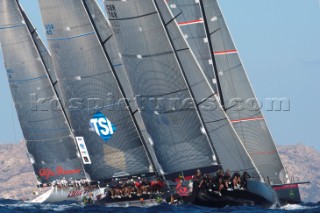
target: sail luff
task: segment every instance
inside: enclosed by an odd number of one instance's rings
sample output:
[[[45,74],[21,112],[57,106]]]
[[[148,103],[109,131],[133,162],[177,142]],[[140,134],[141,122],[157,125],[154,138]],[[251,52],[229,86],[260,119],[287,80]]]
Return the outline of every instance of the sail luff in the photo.
[[[86,2],[88,0],[82,0],[85,9],[93,27],[97,33],[97,36],[100,43],[103,48],[103,51],[108,62],[111,66],[110,66],[114,77],[119,87],[121,94],[124,98],[125,103],[131,115],[132,120],[140,138],[149,161],[151,164],[157,175],[159,174],[158,170],[150,152],[148,149],[147,144],[136,119],[134,115],[135,113],[130,105],[127,97],[126,97],[124,89],[117,73],[113,65],[110,57],[109,54],[104,46],[106,42],[111,41],[108,39],[105,41],[102,40],[94,20]],[[96,7],[100,9],[100,8],[97,4]],[[113,34],[109,35],[111,36],[110,39],[113,35]],[[95,2],[92,3],[96,4]],[[105,26],[108,27],[108,25]]]
[[[91,164],[85,165],[86,170],[91,179],[103,181],[116,176],[126,176],[144,174],[153,174],[149,172],[150,163],[146,154],[142,143],[132,119],[132,116],[124,102],[124,97],[119,88],[112,70],[113,65],[108,62],[96,32],[90,20],[90,18],[82,1],[76,0],[62,0],[58,1],[40,0],[39,2],[43,21],[46,27],[46,34],[50,49],[52,54],[55,70],[59,79],[65,101],[75,100],[67,112],[70,118],[72,127],[76,135],[83,138],[90,154]]]
[[[31,27],[28,27],[31,35],[34,41],[35,48],[36,48],[41,59],[41,60],[46,72],[55,96],[57,97],[57,101],[60,107],[61,107],[61,111],[69,129],[72,138],[78,154],[80,155],[80,151],[77,143],[76,142],[76,138],[72,130],[70,121],[67,115],[64,107],[62,102],[61,101],[61,96],[59,95],[62,95],[58,90],[55,85],[59,82],[56,76],[52,66],[51,57],[50,53],[48,52],[41,39],[39,39],[39,36],[36,29],[32,24],[29,18],[19,3],[18,4],[22,14],[27,22],[27,27],[28,25]],[[82,162],[81,161],[82,169],[85,173],[86,175],[85,168]],[[40,47],[42,47],[45,51],[45,53],[40,51]],[[48,60],[50,60],[51,64],[49,64]],[[46,56],[42,55],[46,53]],[[46,60],[44,57],[47,57],[47,60]],[[55,83],[53,79],[57,79],[55,81]],[[51,72],[48,71],[51,70]],[[31,29],[29,28],[32,27]]]
[[[214,51],[212,47],[212,42],[210,38],[209,28],[207,20],[206,14],[203,3],[203,0],[199,0],[199,3],[202,14],[203,19],[204,23],[205,33],[208,40],[208,43],[210,51],[211,61],[212,59],[213,70],[215,74],[216,78],[216,82],[219,96],[220,98],[220,102],[222,106],[223,109],[226,110],[225,105],[223,94],[221,86],[219,77],[218,70],[215,58],[213,53]]]
[[[73,133],[69,119],[66,114],[65,109],[61,101],[61,96],[60,98],[61,93],[59,93],[55,86],[55,85],[58,81],[52,66],[52,62],[51,65],[47,60],[52,60],[51,59],[51,56],[49,52],[48,52],[41,39],[39,39],[39,36],[36,29],[32,24],[30,20],[19,3],[18,0],[16,0],[20,10],[23,16],[27,23],[28,28],[31,36],[33,38],[35,47],[41,59],[41,60],[46,72],[55,96],[57,97],[57,101],[60,107],[61,107],[61,111],[65,120],[66,120],[67,124],[68,127],[77,151],[80,155],[80,151],[78,146],[76,142],[76,138],[74,134]],[[42,45],[43,50],[44,49],[45,53],[44,53],[39,50]],[[47,59],[46,61],[43,54],[47,54]],[[83,171],[85,171],[85,169],[82,163],[81,163]],[[54,82],[53,78],[57,80]],[[51,69],[51,72],[48,71]]]
[[[205,110],[205,105],[211,97],[216,98],[215,94],[198,62],[190,48],[190,47],[177,24],[176,19],[174,22],[170,22],[170,25],[174,24],[168,34],[169,36],[179,34],[174,38],[180,38],[183,40],[179,43],[187,46],[186,51],[188,55],[187,60],[184,60],[185,65],[189,63],[189,66],[183,68],[182,71],[185,72],[187,78],[190,82],[191,88],[192,91],[196,92],[195,98],[196,104],[202,107],[199,111],[206,126],[210,127],[210,131],[206,131],[211,139],[212,145],[219,150],[218,154],[223,160],[221,163],[225,169],[233,169],[233,171],[240,170],[249,170],[254,176],[261,177],[260,174],[237,134],[236,133],[221,105],[217,100],[219,108],[212,111]],[[225,151],[223,145],[223,140],[216,137],[222,132],[217,127],[210,126],[212,123],[224,121],[225,120],[224,134],[227,134],[231,136],[230,138],[224,138],[232,150],[238,153],[232,153],[229,151]],[[174,17],[170,10],[169,6],[160,0],[159,4],[166,8],[161,11],[164,13],[170,13],[169,17],[174,18]],[[230,161],[228,158],[234,158],[230,155],[234,155],[235,159]],[[184,55],[179,55],[182,60]],[[193,68],[190,61],[194,62]],[[225,156],[229,152],[230,156]],[[179,33],[174,34],[175,30]],[[242,166],[239,161],[242,161]],[[213,120],[219,118],[219,120]]]
[[[28,19],[25,18],[18,2],[9,0],[7,1],[1,1],[0,14],[0,31],[1,29],[0,37],[7,75],[13,99],[23,133],[26,141],[30,159],[33,165],[35,173],[39,181],[43,183],[48,183],[57,179],[67,178],[80,179],[85,177],[81,162],[77,154],[77,150],[63,115],[59,110],[54,110],[39,100],[51,100],[57,98],[54,92],[46,71],[42,60],[34,41],[29,28],[30,24]]]
[[[121,56],[127,69],[128,77],[132,84],[133,89],[139,101],[141,109],[141,114],[146,125],[147,132],[151,137],[153,141],[152,143],[158,159],[163,170],[166,175],[178,172],[212,166],[216,163],[213,158],[213,154],[207,140],[206,135],[201,132],[201,123],[192,103],[190,94],[186,85],[163,27],[153,1],[145,0],[140,1],[104,1],[108,13],[108,17],[114,29]],[[153,105],[154,101],[160,105]]]
[[[238,53],[233,43],[228,40],[230,36],[218,6],[213,6],[216,1],[204,0],[199,1],[187,0],[168,0],[167,3],[174,15],[180,14],[177,19],[178,24],[197,59],[201,64],[202,69],[206,71],[205,75],[208,80],[212,79],[211,73],[217,73],[215,79],[213,79],[214,84],[210,84],[214,90],[218,87],[217,83],[219,80],[219,85],[222,91],[223,99],[220,97],[220,101],[224,101],[226,113],[232,125],[260,172],[265,179],[268,176],[274,178],[274,176],[286,176],[276,156],[272,160],[269,156],[276,155],[277,150],[273,148],[267,147],[271,140],[273,142],[271,134],[266,131],[267,128],[261,111],[250,108],[249,104],[258,106],[256,99],[246,75],[243,75],[244,69],[241,62],[238,57]],[[207,34],[205,30],[205,23],[210,28]],[[213,66],[214,61],[216,65],[215,70]],[[204,4],[203,5],[202,9],[200,3]],[[206,13],[204,15],[201,9]],[[207,44],[211,43],[212,47]]]
[[[253,100],[252,103],[256,105],[256,110],[250,113],[249,108],[239,112],[235,112],[234,107],[236,106],[227,106],[226,111],[240,137],[244,143],[249,153],[263,176],[270,178],[272,183],[279,183],[286,182],[288,178],[280,156],[262,113],[254,92],[238,53],[227,26],[224,20],[222,12],[216,0],[201,0],[200,2],[203,4],[204,16],[206,16],[206,22],[209,28],[209,32],[212,32],[208,38],[211,42],[211,46],[210,48],[214,50],[211,53],[215,59],[218,72],[225,73],[225,75],[216,75],[220,80],[220,84],[224,97],[224,101],[229,103],[233,98],[239,98],[243,101]],[[251,129],[256,129],[254,134]],[[211,15],[213,17],[207,17]]]
[[[207,126],[204,124],[203,120],[204,120],[200,112],[199,111],[199,106],[196,102],[196,99],[190,85],[185,73],[183,70],[183,66],[182,66],[180,58],[178,56],[171,37],[169,33],[168,32],[167,26],[162,15],[159,11],[159,7],[157,1],[155,0],[153,0],[155,6],[159,15],[164,31],[166,32],[167,38],[170,43],[170,45],[173,50],[175,57],[176,60],[178,64],[182,74],[185,82],[188,88],[190,94],[192,98],[192,101],[196,109],[197,114],[199,118],[200,122],[202,126],[205,130],[205,132],[208,132]],[[211,150],[214,154],[218,163],[220,164],[220,162],[217,154],[212,144],[213,144],[210,137],[206,134],[206,137],[208,141],[209,147],[210,145]]]

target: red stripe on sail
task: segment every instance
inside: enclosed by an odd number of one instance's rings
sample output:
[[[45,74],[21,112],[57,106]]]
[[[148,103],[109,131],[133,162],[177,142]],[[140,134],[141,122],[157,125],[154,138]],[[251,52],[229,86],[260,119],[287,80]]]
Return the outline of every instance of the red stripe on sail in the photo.
[[[250,121],[261,120],[265,119],[261,116],[259,117],[249,118],[245,118],[237,120],[231,120],[232,123],[238,123],[244,121]]]
[[[214,55],[219,55],[234,54],[239,52],[236,50],[224,50],[226,51],[222,51],[214,52]]]
[[[199,19],[200,20],[194,20],[183,22],[178,22],[178,25],[181,26],[191,25],[192,24],[203,23],[203,20]]]

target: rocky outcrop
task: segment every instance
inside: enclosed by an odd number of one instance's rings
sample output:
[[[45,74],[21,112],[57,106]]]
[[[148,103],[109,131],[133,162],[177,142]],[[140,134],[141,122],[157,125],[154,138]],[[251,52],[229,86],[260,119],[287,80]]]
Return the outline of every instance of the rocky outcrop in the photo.
[[[0,198],[11,199],[22,199],[24,200],[33,198],[33,192],[36,188],[36,179],[32,167],[26,154],[27,152],[25,143],[21,142],[20,144],[0,145]],[[301,186],[301,193],[302,199],[306,202],[316,202],[320,201],[320,152],[310,147],[299,144],[301,145],[278,146],[279,151],[283,161],[290,175],[294,181],[311,181],[310,185]]]
[[[278,146],[279,151],[283,162],[287,169],[290,177],[296,182],[301,181],[309,181],[312,183],[309,185],[301,185],[300,190],[303,201],[308,202],[316,202],[320,201],[320,152],[311,147],[306,146],[301,144],[297,145],[283,146]]]
[[[18,144],[0,145],[0,198],[11,199],[29,199],[33,197],[32,195],[36,185],[36,179],[31,165],[26,153],[27,153],[26,146],[24,142]]]

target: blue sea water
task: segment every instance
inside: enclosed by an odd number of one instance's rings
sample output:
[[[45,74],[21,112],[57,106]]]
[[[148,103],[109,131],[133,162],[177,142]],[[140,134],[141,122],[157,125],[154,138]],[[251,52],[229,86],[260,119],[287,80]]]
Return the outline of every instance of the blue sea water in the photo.
[[[0,212],[3,213],[30,212],[34,213],[39,212],[78,212],[76,213],[85,212],[92,212],[97,213],[104,212],[102,213],[125,212],[141,213],[148,212],[154,213],[163,212],[185,212],[204,213],[215,212],[230,213],[228,212],[237,213],[265,212],[274,213],[282,212],[303,213],[320,213],[320,202],[316,203],[309,203],[298,205],[287,205],[278,209],[266,209],[258,207],[229,207],[217,209],[211,208],[202,207],[193,205],[187,205],[175,206],[163,205],[146,208],[131,207],[127,208],[120,208],[97,206],[82,206],[77,203],[70,203],[48,204],[32,204],[27,202],[11,200],[0,200]]]

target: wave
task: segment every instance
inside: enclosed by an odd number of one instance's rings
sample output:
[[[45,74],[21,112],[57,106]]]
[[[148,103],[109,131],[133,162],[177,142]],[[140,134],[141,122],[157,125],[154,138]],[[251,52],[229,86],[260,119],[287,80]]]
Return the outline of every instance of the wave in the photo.
[[[78,210],[83,207],[77,203],[65,202],[61,203],[49,204],[37,204],[23,201],[13,200],[8,200],[0,199],[0,212],[2,212],[2,210],[6,210],[5,212],[27,211],[30,212],[62,212],[76,210]]]
[[[207,212],[233,212],[231,213],[244,212],[250,213],[257,212],[264,212],[267,210],[259,206],[236,207],[228,207],[221,209],[217,209],[192,205],[188,205],[172,206],[165,204],[158,206],[149,207],[148,210],[143,210],[138,207],[134,207],[122,208],[116,207],[94,206],[83,206],[78,203],[70,202],[64,202],[51,204],[36,204],[28,202],[13,200],[0,200],[0,212],[12,213],[15,212],[76,212],[93,212],[97,213],[104,212],[123,212],[127,213],[132,212],[136,213],[147,212],[194,212],[198,213]],[[271,209],[272,213],[284,213],[288,211],[296,213],[307,213],[320,212],[320,202],[316,203],[307,203],[299,205],[286,205],[278,209]]]
[[[316,203],[312,203],[298,204],[289,204],[281,207],[280,209],[288,211],[299,211],[304,212],[304,210],[317,210],[315,209],[319,210],[316,212],[320,211],[320,202]]]

